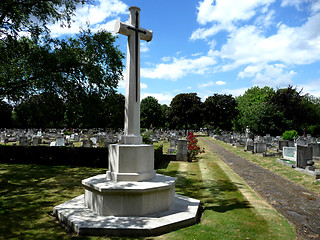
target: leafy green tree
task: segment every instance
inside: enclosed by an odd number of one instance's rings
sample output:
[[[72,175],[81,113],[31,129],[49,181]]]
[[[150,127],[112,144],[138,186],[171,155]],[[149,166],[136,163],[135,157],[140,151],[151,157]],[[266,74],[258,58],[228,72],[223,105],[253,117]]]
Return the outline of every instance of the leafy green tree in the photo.
[[[12,110],[13,110],[12,106],[8,104],[8,103],[4,101],[0,101],[0,128],[11,128],[13,124],[12,119]]]
[[[166,113],[169,107],[165,104],[162,104],[161,107],[161,127],[163,128],[167,128],[169,127],[169,123],[167,118],[167,114]]]
[[[124,118],[125,100],[125,96],[121,94],[112,94],[104,98],[103,103],[104,101],[103,117],[102,115],[103,122],[103,126],[107,128],[117,129],[121,129],[124,128]]]
[[[115,39],[111,34],[105,31],[101,31],[94,34],[87,30],[83,30],[75,38],[47,40],[44,45],[40,45],[28,38],[22,38],[16,42],[16,50],[8,49],[5,44],[0,45],[0,49],[4,53],[0,57],[0,96],[6,96],[9,100],[17,101],[24,97],[43,92],[52,92],[57,93],[65,98],[69,96],[80,98],[82,94],[98,94],[101,98],[113,92],[117,85],[122,73],[123,67],[122,61],[123,55],[114,45]]]
[[[217,128],[217,127],[224,130],[231,130],[233,125],[233,119],[237,116],[237,112],[236,108],[237,104],[235,98],[231,96],[233,95],[219,94],[214,94],[214,95],[207,98],[203,104],[205,125]]]
[[[277,111],[283,113],[282,128],[282,132],[291,129],[295,129],[302,133],[304,128],[307,127],[308,120],[311,113],[308,111],[308,107],[303,99],[305,98],[302,94],[302,90],[298,92],[297,89],[290,86],[286,87],[288,88],[278,89],[273,93],[268,96],[267,101],[268,103],[273,105]]]
[[[274,93],[274,89],[267,87],[261,88],[256,86],[249,89],[242,95],[236,98],[237,105],[237,109],[239,113],[234,124],[235,130],[240,131],[244,131],[248,125],[252,133],[257,134],[263,134],[267,133],[274,134],[278,133],[281,128],[282,115],[273,105],[267,104],[267,99],[269,95]]]
[[[18,105],[15,109],[15,120],[18,127],[27,128],[54,128],[63,127],[64,123],[64,119],[65,107],[63,100],[56,94],[50,93],[44,93],[32,96],[23,102]]]
[[[202,103],[200,97],[197,96],[197,93],[183,93],[177,95],[173,98],[167,111],[167,117],[169,120],[169,127],[173,129],[196,129],[200,127],[202,123]]]
[[[157,128],[161,126],[161,122],[162,120],[161,118],[162,114],[161,105],[159,104],[157,99],[151,96],[149,96],[141,100],[140,107],[140,115],[141,127],[146,128],[154,127]]]
[[[69,25],[71,21],[71,17],[76,8],[77,4],[81,3],[83,4],[89,1],[81,0],[9,0],[1,0],[0,5],[0,29],[1,39],[3,39],[3,36],[12,36],[17,37],[20,31],[26,31],[30,33],[34,36],[38,36],[40,34],[44,32],[48,32],[47,24],[50,23],[60,22],[61,25]]]

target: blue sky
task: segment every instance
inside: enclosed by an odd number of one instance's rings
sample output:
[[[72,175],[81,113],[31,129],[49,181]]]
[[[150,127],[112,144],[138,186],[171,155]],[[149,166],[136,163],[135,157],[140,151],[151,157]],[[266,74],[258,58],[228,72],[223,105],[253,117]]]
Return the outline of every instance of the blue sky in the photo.
[[[280,88],[292,85],[316,97],[320,97],[320,0],[167,0],[95,0],[95,5],[87,5],[78,8],[71,29],[62,29],[57,25],[51,25],[52,35],[57,37],[67,34],[74,34],[79,32],[79,28],[89,22],[92,29],[96,31],[102,28],[113,32],[115,20],[127,22],[129,17],[129,6],[136,6],[141,7],[140,22],[142,27],[153,31],[153,40],[148,43],[141,41],[141,99],[152,95],[162,104],[170,104],[173,97],[180,93],[187,93],[196,92],[203,102],[207,97],[217,93],[238,96],[253,86]],[[118,35],[117,44],[122,52],[126,54],[127,36]],[[118,91],[124,94],[125,82],[120,81]]]

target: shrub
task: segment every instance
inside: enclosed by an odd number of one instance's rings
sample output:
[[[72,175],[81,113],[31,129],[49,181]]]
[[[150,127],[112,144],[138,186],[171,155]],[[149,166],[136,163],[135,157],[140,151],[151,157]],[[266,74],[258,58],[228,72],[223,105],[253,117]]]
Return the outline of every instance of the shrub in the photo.
[[[284,140],[293,140],[293,139],[298,137],[298,132],[294,130],[290,130],[285,132],[284,131],[282,138]]]
[[[205,152],[205,149],[203,148],[201,149],[198,145],[197,146],[198,140],[195,135],[191,132],[189,132],[188,135],[188,154],[190,158],[194,158],[197,155]]]

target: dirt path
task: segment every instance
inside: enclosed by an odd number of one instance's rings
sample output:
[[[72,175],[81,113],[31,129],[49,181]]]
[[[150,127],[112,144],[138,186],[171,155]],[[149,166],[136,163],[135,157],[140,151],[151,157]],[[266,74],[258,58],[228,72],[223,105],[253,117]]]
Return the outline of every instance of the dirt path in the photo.
[[[257,192],[294,225],[296,226],[298,239],[320,239],[320,197],[301,186],[297,185],[292,182],[281,177],[251,162],[228,151],[205,138],[204,139],[212,151],[220,156],[223,161],[227,164]]]

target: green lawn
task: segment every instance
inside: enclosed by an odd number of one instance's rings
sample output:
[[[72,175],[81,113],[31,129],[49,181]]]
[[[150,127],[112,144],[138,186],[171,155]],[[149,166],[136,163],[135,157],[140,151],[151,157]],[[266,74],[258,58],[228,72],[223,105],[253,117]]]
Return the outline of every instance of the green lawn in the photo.
[[[241,239],[295,239],[294,228],[279,214],[257,195],[215,155],[208,151],[192,163],[182,162],[172,162],[164,168],[158,169],[159,173],[178,177],[175,192],[201,200],[204,210],[200,224],[196,225],[160,236],[148,239]],[[65,231],[51,215],[53,207],[83,193],[83,189],[81,185],[81,180],[94,175],[104,173],[105,169],[58,167],[52,167],[36,165],[18,165],[0,164],[0,182],[1,186],[0,193],[0,239],[70,239],[76,236]],[[77,237],[77,239],[109,239],[97,237]]]

